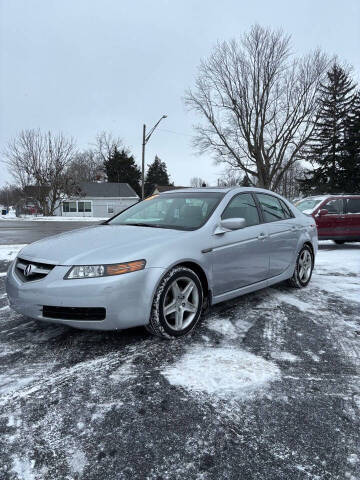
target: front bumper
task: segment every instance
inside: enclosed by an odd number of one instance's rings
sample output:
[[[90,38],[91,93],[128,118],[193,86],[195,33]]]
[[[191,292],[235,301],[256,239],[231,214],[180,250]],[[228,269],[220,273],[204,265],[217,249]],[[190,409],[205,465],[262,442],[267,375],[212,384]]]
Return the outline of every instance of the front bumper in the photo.
[[[67,280],[63,279],[70,266],[55,266],[44,279],[27,282],[21,281],[15,271],[15,260],[8,270],[6,281],[6,289],[10,305],[17,312],[34,319],[55,323],[60,323],[81,329],[110,330],[123,329],[148,324],[153,297],[158,283],[165,271],[160,268],[147,268],[143,270],[116,276],[97,278]],[[58,307],[78,307],[82,308],[101,307],[106,308],[106,316],[104,320],[77,320],[62,318],[49,318],[43,316],[43,305]]]

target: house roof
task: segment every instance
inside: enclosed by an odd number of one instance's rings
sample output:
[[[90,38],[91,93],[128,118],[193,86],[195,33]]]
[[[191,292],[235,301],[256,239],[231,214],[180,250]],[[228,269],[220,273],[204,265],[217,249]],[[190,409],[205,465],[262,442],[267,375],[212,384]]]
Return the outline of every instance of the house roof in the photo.
[[[80,182],[81,196],[92,197],[137,197],[137,195],[133,188],[127,183],[118,183],[106,182],[102,183],[90,182]]]

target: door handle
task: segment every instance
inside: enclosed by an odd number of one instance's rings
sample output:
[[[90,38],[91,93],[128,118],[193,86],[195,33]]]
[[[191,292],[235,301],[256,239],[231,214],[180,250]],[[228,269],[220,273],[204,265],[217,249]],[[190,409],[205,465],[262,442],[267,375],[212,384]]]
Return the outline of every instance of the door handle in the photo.
[[[259,234],[257,238],[260,240],[265,240],[267,236],[266,234],[262,233],[260,234]]]

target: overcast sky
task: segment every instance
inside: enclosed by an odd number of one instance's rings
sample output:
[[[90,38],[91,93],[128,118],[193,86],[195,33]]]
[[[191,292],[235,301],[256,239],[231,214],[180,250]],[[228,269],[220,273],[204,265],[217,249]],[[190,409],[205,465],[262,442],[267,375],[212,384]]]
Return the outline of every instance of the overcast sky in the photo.
[[[281,27],[292,36],[293,48],[296,53],[302,54],[318,46],[331,55],[335,54],[354,66],[354,77],[359,81],[360,63],[360,0],[303,0],[296,2],[285,0],[81,0],[0,0],[0,149],[22,129],[33,128],[62,132],[75,138],[80,149],[88,147],[98,132],[105,130],[121,137],[134,154],[140,165],[142,124],[146,123],[150,127],[164,114],[169,115],[147,145],[147,164],[157,154],[166,161],[171,178],[179,185],[188,185],[191,177],[200,175],[213,185],[223,169],[214,165],[210,155],[196,156],[191,147],[192,125],[197,119],[187,112],[182,101],[184,90],[192,85],[200,59],[207,57],[216,41],[237,37],[255,23],[276,28]],[[0,164],[0,186],[12,180],[4,166]]]

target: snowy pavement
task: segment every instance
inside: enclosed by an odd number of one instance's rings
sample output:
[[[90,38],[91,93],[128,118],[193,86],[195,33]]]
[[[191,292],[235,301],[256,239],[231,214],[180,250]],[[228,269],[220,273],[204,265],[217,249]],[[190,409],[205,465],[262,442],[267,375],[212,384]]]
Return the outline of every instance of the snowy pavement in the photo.
[[[5,270],[22,245],[0,245],[0,480],[4,480],[199,479],[267,479],[360,480],[360,243],[336,246],[327,241],[320,248],[312,281],[306,289],[294,290],[282,284],[214,307],[193,335],[180,341],[168,342],[147,335],[142,328],[119,332],[83,332],[61,326],[36,323],[9,310],[4,289]]]

